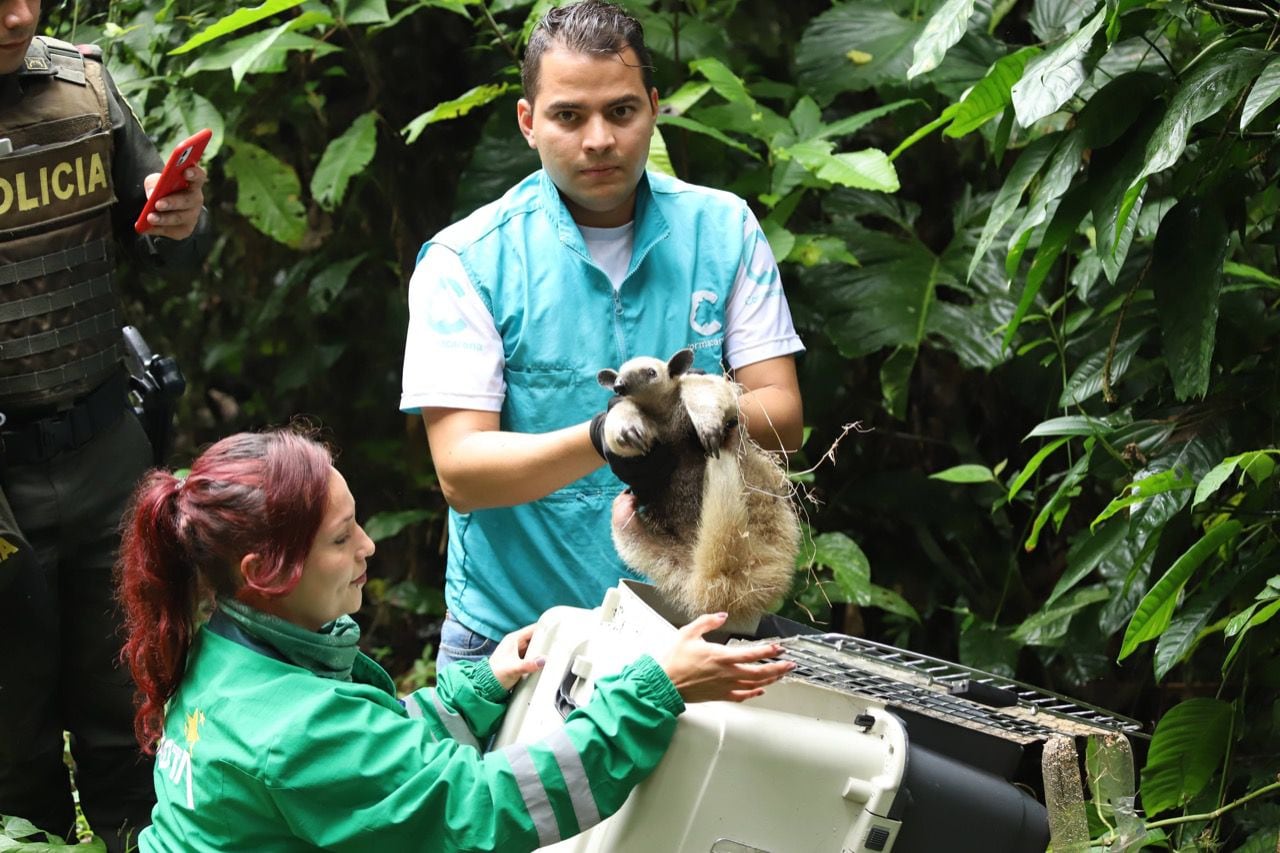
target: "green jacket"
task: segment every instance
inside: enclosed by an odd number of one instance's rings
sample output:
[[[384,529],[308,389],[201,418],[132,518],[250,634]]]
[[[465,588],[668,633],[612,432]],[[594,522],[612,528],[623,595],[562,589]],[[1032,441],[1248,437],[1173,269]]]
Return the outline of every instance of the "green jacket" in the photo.
[[[328,679],[205,627],[197,635],[182,684],[169,703],[155,770],[157,805],[139,840],[140,851],[288,851],[324,848],[345,851],[529,851],[581,832],[618,810],[632,789],[654,769],[668,747],[684,702],[655,660],[645,656],[617,676],[599,681],[591,702],[571,714],[562,730],[540,742],[514,745],[485,755],[477,746],[499,728],[507,696],[486,662],[456,664],[440,673],[437,685],[397,701],[390,677],[366,655],[357,655],[350,683]]]

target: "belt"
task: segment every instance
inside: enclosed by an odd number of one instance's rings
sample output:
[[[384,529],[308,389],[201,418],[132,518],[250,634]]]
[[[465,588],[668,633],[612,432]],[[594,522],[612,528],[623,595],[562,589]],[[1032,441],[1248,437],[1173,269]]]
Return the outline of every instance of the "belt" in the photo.
[[[70,408],[42,417],[24,419],[21,413],[12,414],[3,423],[4,427],[0,432],[0,444],[5,465],[36,464],[46,462],[64,452],[82,447],[96,436],[115,424],[126,408],[128,386],[124,373],[118,373],[87,394],[75,401]]]

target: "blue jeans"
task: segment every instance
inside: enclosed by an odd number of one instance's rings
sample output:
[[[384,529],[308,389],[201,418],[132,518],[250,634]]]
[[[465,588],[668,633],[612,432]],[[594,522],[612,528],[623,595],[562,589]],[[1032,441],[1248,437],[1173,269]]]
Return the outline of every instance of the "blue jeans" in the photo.
[[[447,613],[446,618],[441,628],[440,643],[436,661],[437,673],[450,664],[459,661],[478,661],[489,657],[495,649],[498,642],[476,632],[459,622],[452,613]]]

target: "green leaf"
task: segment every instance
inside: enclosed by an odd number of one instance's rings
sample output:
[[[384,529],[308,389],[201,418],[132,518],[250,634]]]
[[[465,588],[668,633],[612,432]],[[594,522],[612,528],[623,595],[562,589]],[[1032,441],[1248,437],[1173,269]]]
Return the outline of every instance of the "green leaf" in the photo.
[[[1218,316],[1223,263],[1228,246],[1227,222],[1222,208],[1210,202],[1184,199],[1169,212],[1161,223],[1154,247],[1149,279],[1152,283],[1167,366],[1178,400],[1204,396],[1208,389]]]
[[[931,16],[913,47],[913,62],[906,74],[908,80],[934,69],[940,64],[947,51],[961,39],[975,10],[975,0],[948,0]]]
[[[1081,404],[1101,392],[1103,372],[1106,364],[1107,350],[1103,349],[1093,354],[1078,366],[1068,380],[1059,400],[1059,406],[1066,408]],[[1112,359],[1110,380],[1114,386],[1126,373],[1139,347],[1148,334],[1145,330],[1118,342]]]
[[[277,40],[290,30],[290,23],[285,23],[263,34],[258,34],[258,38],[253,43],[243,54],[234,60],[230,68],[233,79],[233,88],[238,90],[241,83],[252,67],[270,50]]]
[[[1172,97],[1161,121],[1154,131],[1146,150],[1143,168],[1130,186],[1131,192],[1149,176],[1173,166],[1183,154],[1192,128],[1228,105],[1271,57],[1267,51],[1238,48],[1225,51],[1207,60],[1184,77],[1181,86]]]
[[[283,244],[295,248],[299,246],[306,231],[306,212],[301,200],[301,185],[296,173],[292,167],[260,147],[241,140],[234,140],[230,143],[234,152],[225,165],[227,175],[235,181],[237,191],[236,209],[261,232]]]
[[[886,410],[893,416],[901,420],[905,419],[906,415],[911,375],[914,370],[918,352],[914,347],[903,346],[895,349],[881,366],[880,379],[883,402]]]
[[[701,75],[707,79],[713,89],[727,101],[755,107],[757,102],[750,94],[742,80],[727,66],[718,59],[709,57],[690,61],[689,66],[690,71]]]
[[[1037,451],[1010,484],[1008,495],[1008,500],[1013,500],[1023,487],[1031,478],[1050,455],[1069,440],[1071,436],[1063,436],[1045,444]]]
[[[1193,698],[1176,705],[1158,722],[1149,747],[1147,763],[1142,772],[1141,793],[1143,806],[1148,816],[1152,816],[1183,805],[1205,787],[1218,769],[1226,754],[1234,707],[1227,703],[1213,698]]]
[[[292,52],[305,51],[315,58],[341,52],[340,48],[323,41],[290,30],[271,40],[268,50],[259,53],[254,61],[247,66],[246,74],[259,74],[280,73],[285,70],[287,55]],[[202,72],[229,70],[248,53],[261,38],[261,34],[255,33],[249,35],[221,42],[205,49],[183,69],[183,76],[189,76]]]
[[[1025,215],[1014,231],[1008,242],[1009,251],[1005,263],[1006,274],[1011,278],[1017,274],[1021,259],[1033,233],[1048,217],[1053,204],[1068,191],[1082,165],[1085,148],[1083,134],[1076,130],[1057,135],[1058,144],[1030,194]]]
[[[1153,664],[1156,681],[1161,681],[1173,667],[1186,658],[1198,641],[1212,614],[1222,602],[1224,595],[1212,585],[1193,598],[1186,601],[1178,612],[1172,617],[1168,626],[1158,638],[1153,658]]]
[[[1084,83],[1086,75],[1083,60],[1094,38],[1105,22],[1107,12],[1105,5],[1092,19],[1056,48],[1036,58],[1029,63],[1022,77],[1012,88],[1012,100],[1018,123],[1025,128],[1058,110]]]
[[[1052,519],[1056,528],[1060,529],[1062,521],[1070,507],[1071,500],[1081,492],[1079,486],[1088,471],[1096,439],[1088,438],[1084,444],[1084,454],[1066,471],[1052,497],[1044,505],[1034,521],[1030,532],[1023,544],[1024,551],[1030,553],[1037,547],[1039,536],[1047,522]]]
[[[675,177],[675,172],[665,140],[659,127],[655,123],[651,136],[650,148],[646,166],[649,170]]]
[[[967,484],[976,483],[991,483],[997,481],[992,471],[985,466],[976,464],[963,464],[929,475],[931,479],[941,480],[946,482]]]
[[[793,158],[820,179],[846,187],[884,192],[896,192],[899,186],[896,170],[883,151],[874,149],[831,155],[833,143],[817,139],[801,142],[775,152],[778,156]]]
[[[427,126],[439,121],[454,119],[465,115],[477,108],[488,104],[516,88],[512,83],[486,84],[472,88],[457,98],[442,102],[418,116],[402,129],[406,145],[413,144]]]
[[[780,262],[786,260],[796,243],[796,236],[791,232],[770,217],[761,222],[761,226],[775,258]]]
[[[909,105],[921,103],[918,99],[904,99],[863,111],[839,120],[828,125],[822,126],[812,138],[817,139],[823,139],[836,138],[854,133],[873,121]]]
[[[350,179],[364,169],[373,158],[377,143],[377,113],[370,111],[359,116],[344,133],[328,144],[313,175],[310,188],[312,196],[323,209],[333,211],[343,202]]]
[[[1280,96],[1280,57],[1273,57],[1256,80],[1249,94],[1242,111],[1239,126],[1243,132],[1257,115],[1277,100]]]
[[[367,253],[361,253],[355,257],[325,266],[311,281],[308,291],[308,302],[316,315],[321,315],[328,311],[348,284],[351,274],[367,257]]]
[[[713,89],[709,83],[688,81],[675,92],[662,98],[663,114],[683,115],[707,94]]]
[[[1024,74],[1027,63],[1042,52],[1038,46],[1028,46],[998,60],[979,83],[974,86],[962,99],[951,123],[943,132],[946,137],[959,138],[978,129],[997,116],[1001,115],[1012,102],[1011,88]]]
[[[874,584],[869,585],[866,604],[860,606],[871,606],[905,617],[917,623],[921,622],[918,611],[896,591]]]
[[[1043,283],[1089,209],[1091,186],[1087,184],[1080,184],[1070,189],[1060,203],[1045,233],[1027,276],[1016,310],[1006,327],[1003,338],[1003,346],[1010,346],[1023,319],[1034,303]]]
[[[1067,570],[1059,579],[1045,603],[1045,607],[1049,607],[1091,573],[1122,545],[1128,530],[1128,526],[1123,519],[1114,519],[1096,532],[1088,530],[1082,531],[1072,543],[1067,555]]]
[[[1058,144],[1059,138],[1046,136],[1034,141],[1023,150],[997,194],[970,263],[967,279],[971,280],[975,270],[995,239],[1015,213],[1022,196]]]
[[[880,84],[904,80],[910,65],[913,45],[923,30],[924,23],[901,18],[887,4],[852,2],[837,5],[810,21],[796,50],[797,79],[801,89],[810,93],[822,104],[828,103],[841,92],[864,90]]]
[[[1222,673],[1226,674],[1240,649],[1246,636],[1251,629],[1268,621],[1280,611],[1280,599],[1277,599],[1256,612],[1240,629],[1231,649],[1222,664]]]
[[[1091,523],[1091,529],[1120,511],[1144,502],[1151,498],[1168,492],[1188,490],[1194,486],[1194,478],[1181,466],[1175,466],[1166,469],[1150,473],[1143,472],[1118,496],[1111,501]]]
[[[375,542],[380,542],[394,537],[407,528],[435,517],[439,514],[431,510],[419,509],[376,513],[365,521],[362,525],[367,535]]]
[[[1209,530],[1173,563],[1170,568],[1148,592],[1141,601],[1126,630],[1118,660],[1128,657],[1140,644],[1156,638],[1169,626],[1180,593],[1194,571],[1222,546],[1235,539],[1243,528],[1238,521],[1228,520]]]
[[[1233,261],[1224,263],[1223,274],[1229,277],[1253,281],[1273,287],[1280,287],[1280,279],[1254,267]]]
[[[954,103],[945,108],[939,116],[910,134],[890,152],[889,159],[894,160],[903,152],[930,134],[935,130],[953,120],[960,110],[960,103]]]
[[[918,241],[850,225],[845,236],[851,245],[856,245],[861,266],[853,269],[841,266],[838,277],[832,276],[822,295],[824,315],[828,318],[824,328],[844,356],[853,358],[868,355],[887,347],[919,348],[924,337],[939,275],[939,259]]]
[[[1073,436],[1083,436],[1109,432],[1112,427],[1106,420],[1087,416],[1064,416],[1045,421],[1039,424],[1028,433],[1024,440],[1035,437],[1064,435]]]
[[[206,98],[188,89],[183,88],[172,93],[165,101],[165,107],[177,131],[179,139],[184,139],[204,128],[209,128],[213,133],[204,153],[202,161],[206,166],[213,161],[221,147],[226,132],[224,119],[220,111]]]
[[[1098,586],[1079,590],[1066,598],[1063,603],[1053,607],[1047,606],[1023,621],[1012,634],[1013,639],[1026,645],[1039,646],[1054,646],[1066,636],[1072,617],[1078,612],[1094,604],[1111,598],[1112,592],[1104,587]]]
[[[1209,471],[1200,481],[1196,488],[1192,504],[1193,509],[1206,500],[1224,484],[1235,470],[1241,457],[1237,455],[1225,459]]]
[[[304,0],[267,0],[258,6],[249,8],[242,8],[216,21],[175,49],[169,51],[169,55],[177,55],[186,53],[202,45],[252,25],[281,12],[301,5]]]
[[[1042,42],[1054,41],[1076,31],[1086,16],[1096,8],[1098,0],[1036,0],[1028,17],[1028,21],[1036,37]]]
[[[387,5],[387,0],[351,0],[343,5],[342,20],[349,25],[373,25],[384,24],[390,21],[390,17]]]
[[[760,160],[760,156],[743,143],[733,139],[720,131],[701,122],[682,116],[659,115],[658,124],[671,126],[708,136],[729,147],[746,154],[756,160]]]

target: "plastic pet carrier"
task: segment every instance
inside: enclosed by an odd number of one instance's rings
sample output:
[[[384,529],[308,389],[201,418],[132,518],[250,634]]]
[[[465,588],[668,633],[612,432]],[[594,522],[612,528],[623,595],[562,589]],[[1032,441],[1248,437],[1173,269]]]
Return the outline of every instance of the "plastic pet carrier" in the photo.
[[[1126,735],[1141,729],[1135,721],[994,675],[854,637],[813,633],[798,624],[766,615],[752,639],[778,639],[798,668],[759,698],[741,704],[724,702],[692,704],[680,718],[671,748],[652,776],[636,789],[618,813],[580,836],[543,849],[563,853],[961,853],[1043,853],[1049,842],[1049,815],[1042,801],[1041,749],[1049,739]],[[555,730],[575,707],[588,701],[595,680],[616,672],[645,652],[659,657],[674,639],[679,620],[651,586],[623,580],[596,609],[553,608],[542,616],[529,653],[547,657],[547,665],[517,688],[495,746],[540,739]],[[1074,774],[1075,750],[1067,756]]]

